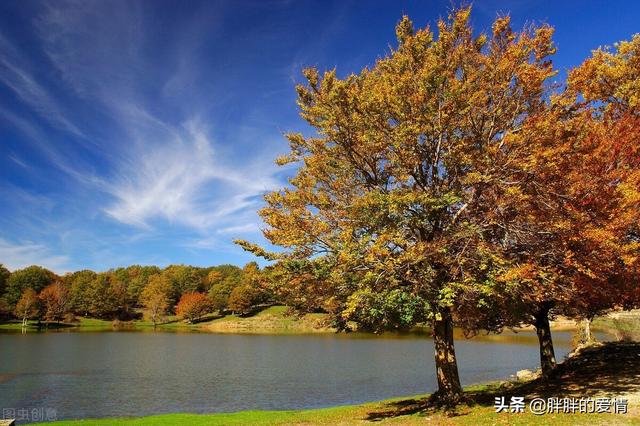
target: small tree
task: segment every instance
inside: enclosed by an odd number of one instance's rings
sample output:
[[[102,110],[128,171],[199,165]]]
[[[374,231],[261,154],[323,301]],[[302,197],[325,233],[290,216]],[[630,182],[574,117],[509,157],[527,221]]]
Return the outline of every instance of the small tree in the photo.
[[[155,328],[157,324],[163,320],[169,306],[172,289],[171,283],[166,278],[163,274],[156,274],[149,277],[149,282],[142,291],[140,300],[142,305],[145,307],[147,315],[152,322]]]
[[[205,293],[191,292],[182,295],[176,307],[176,315],[180,318],[185,320],[190,323],[192,323],[211,311],[212,309],[212,305],[210,300]]]
[[[250,313],[253,307],[259,302],[260,296],[259,290],[249,285],[242,285],[234,288],[229,297],[228,303],[228,307],[233,313],[243,315]]]
[[[28,319],[36,318],[39,314],[39,300],[36,291],[31,288],[26,288],[23,292],[21,296],[16,305],[15,312],[16,316],[22,319],[22,327],[26,327]]]
[[[56,282],[46,287],[40,292],[39,296],[44,312],[44,317],[47,322],[54,321],[59,321],[63,319],[65,315],[69,310],[70,306],[70,293],[68,288],[60,281],[56,281]]]

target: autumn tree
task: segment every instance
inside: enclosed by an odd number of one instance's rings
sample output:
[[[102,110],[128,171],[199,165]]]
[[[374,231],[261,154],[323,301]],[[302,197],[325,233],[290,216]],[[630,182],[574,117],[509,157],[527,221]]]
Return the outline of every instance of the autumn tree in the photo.
[[[126,289],[126,285],[116,276],[110,272],[101,272],[96,275],[87,288],[86,295],[90,314],[97,317],[108,318],[127,317],[129,314],[131,303]]]
[[[577,291],[583,296],[579,299],[577,316],[582,317],[587,325],[594,316],[612,308],[632,308],[640,306],[640,63],[640,34],[636,34],[630,41],[622,41],[611,47],[603,47],[592,52],[592,56],[569,73],[567,93],[577,99],[577,107],[592,124],[581,147],[589,153],[571,181],[572,199],[579,200],[580,206],[586,213],[574,245],[581,256],[572,253],[572,259],[585,259],[581,263],[578,278],[574,281]]]
[[[186,293],[197,292],[202,290],[203,286],[203,278],[198,268],[185,265],[171,265],[163,270],[163,272],[172,285],[174,301],[179,300],[180,296]]]
[[[28,318],[29,320],[38,316],[40,312],[40,308],[38,296],[35,290],[29,287],[23,291],[23,292],[15,307],[15,315],[22,320],[22,327],[26,327]]]
[[[212,308],[210,300],[205,293],[190,292],[182,295],[176,307],[176,315],[180,318],[192,323],[203,317],[205,315],[211,312]]]
[[[279,164],[298,163],[299,168],[289,187],[266,195],[267,207],[259,212],[268,226],[264,233],[271,243],[285,248],[284,253],[274,254],[246,242],[239,242],[247,249],[271,259],[306,262],[320,258],[329,263],[335,319],[344,325],[353,320],[375,330],[410,326],[423,321],[431,322],[434,338],[438,388],[435,398],[456,402],[461,393],[452,331],[457,310],[469,299],[464,295],[490,292],[498,283],[493,272],[502,260],[495,257],[492,236],[495,194],[506,191],[508,165],[516,153],[505,147],[504,138],[520,129],[522,123],[545,106],[545,81],[554,74],[548,57],[554,52],[551,37],[553,31],[548,25],[514,33],[507,18],[496,19],[491,35],[474,37],[469,22],[470,8],[458,10],[437,24],[437,38],[429,27],[416,32],[407,16],[396,27],[398,47],[368,70],[340,79],[334,69],[321,75],[315,68],[305,70],[306,85],[296,87],[302,117],[318,132],[313,136],[288,134],[291,152],[278,160]]]
[[[66,313],[68,313],[70,308],[70,294],[69,290],[62,281],[59,280],[46,287],[40,292],[39,297],[44,313],[44,319],[48,322],[55,321],[59,321],[63,319]]]
[[[146,311],[149,318],[152,322],[154,327],[163,320],[168,310],[171,296],[173,290],[171,284],[164,274],[156,274],[149,277],[149,281],[141,293],[140,300]]]
[[[553,97],[547,110],[525,123],[519,132],[506,138],[506,146],[528,146],[529,150],[519,150],[524,156],[513,162],[510,195],[496,200],[502,214],[502,232],[495,233],[502,241],[503,254],[512,262],[501,278],[516,291],[512,292],[516,297],[508,304],[522,306],[521,312],[529,313],[540,340],[541,367],[544,374],[552,372],[556,365],[548,318],[555,312],[586,320],[586,325],[595,315],[620,307],[631,307],[637,304],[639,243],[640,175],[638,100],[637,91],[630,88],[639,87],[640,37],[636,36],[632,41],[619,43],[615,50],[608,48],[596,50],[591,58],[569,73],[568,86],[564,93]]]
[[[242,283],[233,289],[228,299],[228,308],[236,314],[245,315],[249,313],[257,306],[268,301],[269,297],[267,286],[265,284],[265,276],[256,262],[250,262],[243,267],[242,274]]]
[[[127,282],[127,290],[129,298],[133,303],[137,303],[140,300],[142,292],[149,282],[151,276],[160,273],[160,269],[156,266],[147,266],[133,265],[126,268],[128,277]]]
[[[231,293],[228,300],[228,309],[232,311],[233,314],[245,315],[251,312],[259,295],[258,291],[253,287],[246,285],[240,285],[242,286],[235,287]]]
[[[239,267],[232,265],[222,265],[217,267],[208,274],[207,278],[210,287],[208,293],[214,309],[222,312],[228,308],[228,300],[231,293],[235,287],[241,285],[243,277],[243,272]]]

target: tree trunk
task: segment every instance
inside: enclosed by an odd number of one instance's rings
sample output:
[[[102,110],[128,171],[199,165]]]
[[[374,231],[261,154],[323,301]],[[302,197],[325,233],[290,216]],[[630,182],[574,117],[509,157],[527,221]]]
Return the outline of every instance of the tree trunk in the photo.
[[[557,367],[551,334],[548,314],[551,308],[551,304],[547,303],[543,303],[538,312],[534,315],[536,332],[539,340],[541,367],[543,376],[548,375]]]
[[[591,330],[591,323],[592,319],[590,318],[585,318],[583,321],[583,329],[584,343],[587,344],[593,343],[595,339]]]
[[[443,309],[440,313],[440,319],[433,320],[433,331],[435,351],[435,359],[437,376],[438,388],[437,394],[438,398],[446,402],[457,402],[460,398],[462,394],[462,389],[459,377],[454,345],[453,332],[453,323],[450,309]]]

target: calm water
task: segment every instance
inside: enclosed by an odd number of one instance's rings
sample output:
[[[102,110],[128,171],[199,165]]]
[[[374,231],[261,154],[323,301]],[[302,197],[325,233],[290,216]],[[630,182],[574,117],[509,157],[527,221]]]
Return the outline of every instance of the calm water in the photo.
[[[174,412],[224,412],[251,409],[287,409],[321,407],[362,402],[433,391],[436,385],[432,339],[422,336],[396,337],[359,337],[339,335],[281,336],[226,335],[200,333],[88,332],[62,333],[0,334],[0,408],[54,408],[58,419],[71,418],[143,415]],[[524,333],[456,340],[462,382],[469,384],[507,377],[523,368],[535,368],[538,364],[537,342],[534,333]],[[558,358],[562,358],[570,348],[570,333],[555,332],[554,337]]]

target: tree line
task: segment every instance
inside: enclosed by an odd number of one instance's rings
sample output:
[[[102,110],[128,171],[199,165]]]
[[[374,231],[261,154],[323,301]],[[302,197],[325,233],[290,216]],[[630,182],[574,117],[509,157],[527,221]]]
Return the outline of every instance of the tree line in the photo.
[[[586,320],[612,309],[628,309],[640,306],[640,36],[598,50],[571,71],[563,85],[553,80],[557,75],[551,58],[556,51],[551,25],[531,26],[515,32],[507,15],[496,19],[490,31],[474,35],[469,8],[458,8],[434,26],[416,30],[406,15],[396,26],[397,46],[362,71],[340,78],[335,69],[320,73],[315,67],[304,70],[305,83],[296,87],[301,117],[317,132],[313,134],[289,133],[290,152],[275,161],[279,164],[297,164],[297,172],[286,187],[265,195],[266,205],[259,213],[267,226],[263,235],[281,251],[271,252],[248,241],[236,241],[244,248],[273,262],[291,304],[301,310],[320,309],[329,312],[337,325],[346,330],[356,326],[376,331],[409,328],[418,323],[431,322],[434,337],[438,390],[433,399],[454,402],[462,396],[452,330],[457,325],[470,334],[529,324],[535,327],[539,340],[542,374],[553,374],[556,363],[548,320],[559,314]]]
[[[212,312],[233,312],[241,314],[249,313],[256,305],[271,302],[273,298],[262,284],[265,274],[254,261],[241,268],[234,265],[226,265],[204,268],[182,265],[171,265],[162,269],[156,266],[143,266],[137,265],[100,272],[82,270],[60,276],[42,267],[34,265],[11,272],[0,264],[0,315],[7,317],[13,316],[22,320],[25,325],[30,318],[49,322],[72,321],[75,316],[125,320],[138,318],[142,311],[154,325],[164,321],[169,314],[175,313],[179,318],[193,322]]]

